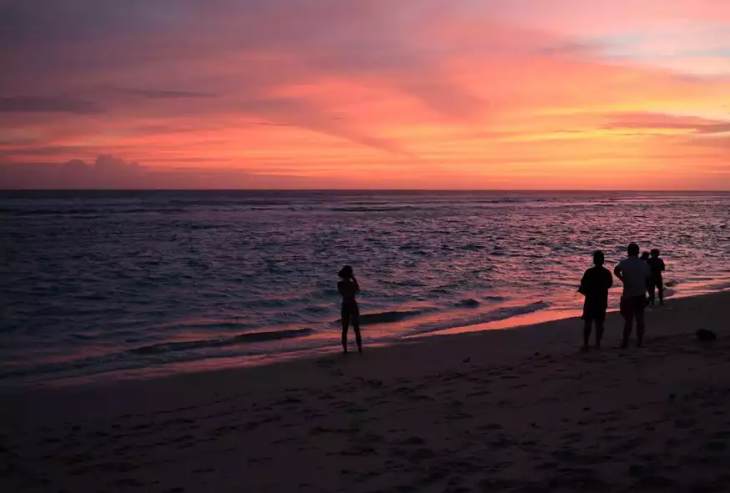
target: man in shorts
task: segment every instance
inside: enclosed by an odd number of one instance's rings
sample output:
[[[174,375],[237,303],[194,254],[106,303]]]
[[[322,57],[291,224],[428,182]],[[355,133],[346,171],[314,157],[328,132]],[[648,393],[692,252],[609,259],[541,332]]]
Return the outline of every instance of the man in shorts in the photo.
[[[608,292],[612,285],[613,279],[610,271],[603,267],[604,261],[604,255],[602,251],[598,250],[593,253],[593,258],[594,266],[585,271],[578,291],[585,296],[583,312],[584,328],[584,344],[582,350],[587,351],[589,346],[592,324],[595,323],[596,329],[596,338],[595,340],[596,348],[600,348],[602,336],[604,331],[604,321],[606,315]]]
[[[639,246],[635,243],[630,243],[627,249],[628,257],[617,264],[614,270],[614,275],[623,282],[623,291],[620,303],[620,312],[625,321],[621,348],[626,348],[632,331],[634,318],[637,326],[637,347],[642,347],[645,326],[644,319],[644,312],[647,302],[646,294],[651,277],[651,270],[647,263],[639,258]]]

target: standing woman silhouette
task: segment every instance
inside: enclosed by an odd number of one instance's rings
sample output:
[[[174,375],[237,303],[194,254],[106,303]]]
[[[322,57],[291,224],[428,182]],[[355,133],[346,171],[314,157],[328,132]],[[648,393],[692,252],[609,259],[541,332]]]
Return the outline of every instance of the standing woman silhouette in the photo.
[[[341,279],[337,285],[338,291],[342,297],[341,314],[342,331],[341,340],[344,353],[348,353],[347,344],[347,333],[351,321],[355,333],[358,350],[362,354],[362,345],[359,321],[359,309],[355,297],[359,290],[359,286],[357,281],[354,276],[352,266],[346,265],[339,271],[338,275]]]

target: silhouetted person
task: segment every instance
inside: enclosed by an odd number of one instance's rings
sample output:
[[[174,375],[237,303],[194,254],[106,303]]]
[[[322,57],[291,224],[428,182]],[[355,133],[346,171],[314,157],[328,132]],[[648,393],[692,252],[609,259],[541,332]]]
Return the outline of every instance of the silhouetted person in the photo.
[[[604,261],[604,255],[602,251],[598,250],[593,253],[593,260],[594,266],[586,270],[581,280],[579,290],[585,297],[583,310],[584,330],[584,342],[583,349],[587,350],[589,346],[589,341],[593,323],[595,323],[596,329],[596,348],[600,348],[601,341],[604,330],[604,323],[607,306],[608,290],[612,286],[613,282],[610,271],[603,267]]]
[[[649,251],[643,251],[641,254],[640,259],[648,264],[649,264],[650,256],[650,255]],[[650,285],[647,285],[647,295],[649,292]]]
[[[620,304],[620,311],[625,321],[621,347],[626,349],[632,329],[634,319],[636,319],[637,331],[637,346],[642,347],[645,326],[644,321],[644,311],[647,301],[646,297],[651,273],[648,263],[639,258],[639,246],[632,242],[627,249],[628,257],[620,262],[614,269],[614,274],[623,282],[623,292]]]
[[[647,261],[650,267],[651,275],[649,286],[649,300],[652,306],[655,304],[655,290],[658,291],[658,296],[660,305],[663,305],[664,291],[663,277],[662,272],[666,269],[663,259],[660,258],[660,250],[655,248],[651,250],[651,258]]]
[[[338,291],[342,297],[341,314],[342,331],[341,340],[344,353],[348,353],[347,344],[347,332],[351,322],[355,333],[358,351],[362,353],[362,344],[359,323],[359,308],[355,297],[359,290],[359,286],[357,281],[354,276],[352,266],[346,265],[339,271],[338,275],[341,279],[337,285]]]

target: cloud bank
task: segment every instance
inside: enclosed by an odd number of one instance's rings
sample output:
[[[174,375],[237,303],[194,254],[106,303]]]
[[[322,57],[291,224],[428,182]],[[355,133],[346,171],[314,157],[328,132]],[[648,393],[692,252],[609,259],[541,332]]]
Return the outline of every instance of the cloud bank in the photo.
[[[481,188],[643,188],[730,187],[718,170],[728,169],[727,148],[730,107],[730,3],[721,1],[595,0],[442,1],[330,0],[130,0],[123,2],[111,0],[0,0],[0,67],[0,155],[4,176],[43,187],[60,165],[80,158],[91,163],[77,169],[63,164],[66,173],[82,186],[156,188],[167,181],[211,183],[228,173],[236,186],[389,186]],[[131,156],[148,165],[113,172],[97,170],[96,155]]]
[[[316,188],[323,181],[302,176],[282,174],[275,175],[250,173],[239,169],[211,168],[196,167],[188,168],[153,168],[110,155],[99,155],[91,164],[77,158],[60,164],[45,163],[0,164],[0,189],[13,190],[29,190],[100,189],[104,190],[125,189],[132,190],[149,189],[231,189]],[[325,180],[325,187],[340,188],[352,187],[353,183],[343,180]]]

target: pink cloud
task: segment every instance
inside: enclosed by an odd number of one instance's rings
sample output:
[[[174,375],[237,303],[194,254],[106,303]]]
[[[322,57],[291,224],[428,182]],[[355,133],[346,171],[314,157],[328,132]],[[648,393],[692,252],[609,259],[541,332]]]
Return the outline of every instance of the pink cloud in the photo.
[[[597,1],[415,2],[312,0],[132,2],[128,4],[82,0],[54,3],[29,0],[5,2],[0,18],[0,64],[13,70],[0,80],[0,158],[17,166],[39,162],[61,162],[111,153],[150,163],[130,175],[125,167],[105,176],[92,165],[72,170],[78,182],[159,185],[160,177],[205,175],[204,170],[231,170],[240,186],[280,178],[280,183],[365,185],[403,179],[407,183],[460,183],[485,183],[502,172],[499,162],[530,165],[534,176],[554,168],[557,181],[574,179],[560,165],[567,158],[555,141],[581,141],[572,148],[586,163],[617,148],[611,128],[631,129],[649,139],[651,128],[684,130],[696,139],[726,132],[727,124],[720,102],[730,98],[730,78],[712,53],[727,47],[728,36],[709,36],[730,25],[730,8],[726,2]],[[692,141],[658,139],[624,142],[623,163],[631,162],[631,152],[645,160],[671,149],[677,164],[694,149]],[[707,146],[706,162],[722,160],[721,148]],[[169,174],[178,164],[197,168],[182,175]],[[527,173],[514,171],[514,183],[519,183]],[[541,171],[534,159],[539,152]]]
[[[675,129],[686,130],[701,134],[709,134],[730,132],[730,121],[698,117],[646,112],[631,112],[627,113],[619,113],[604,115],[608,121],[606,128],[652,129]]]

